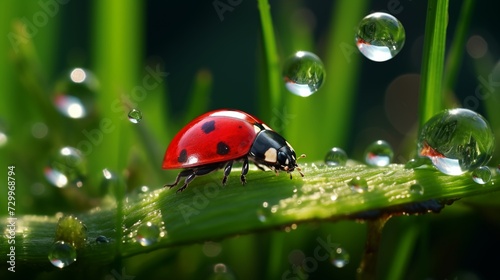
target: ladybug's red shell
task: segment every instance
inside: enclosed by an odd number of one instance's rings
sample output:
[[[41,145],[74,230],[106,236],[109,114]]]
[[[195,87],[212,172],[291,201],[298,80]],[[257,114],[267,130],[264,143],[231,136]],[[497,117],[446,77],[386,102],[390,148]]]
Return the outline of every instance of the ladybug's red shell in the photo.
[[[244,112],[235,110],[216,110],[200,116],[189,123],[174,137],[167,149],[164,158],[162,168],[168,169],[191,168],[209,164],[223,162],[240,158],[248,154],[256,135],[260,130],[253,124],[262,124],[262,121]]]

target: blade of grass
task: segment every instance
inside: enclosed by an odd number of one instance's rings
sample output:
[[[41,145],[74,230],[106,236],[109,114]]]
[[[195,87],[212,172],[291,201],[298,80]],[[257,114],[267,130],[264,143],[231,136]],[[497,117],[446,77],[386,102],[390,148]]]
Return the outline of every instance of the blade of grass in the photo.
[[[262,40],[264,47],[264,51],[266,63],[267,78],[269,102],[262,102],[269,105],[266,110],[261,110],[261,119],[270,119],[270,115],[269,115],[273,108],[280,108],[282,103],[281,80],[281,71],[279,63],[279,59],[275,39],[274,29],[271,15],[270,6],[267,0],[258,0],[258,7],[260,16],[262,31]]]
[[[475,2],[474,0],[464,0],[461,9],[457,22],[457,26],[450,46],[445,65],[443,82],[445,95],[451,95],[457,79],[458,74],[460,69],[463,56],[467,33],[473,13]],[[452,100],[455,98],[452,96],[447,96],[446,100],[449,105],[453,106]]]
[[[219,185],[220,175],[199,177],[183,193],[175,193],[175,190],[161,189],[149,193],[129,197],[124,200],[121,256],[125,257],[177,245],[190,244],[258,231],[277,229],[283,226],[311,221],[332,221],[342,219],[360,219],[360,213],[370,213],[379,212],[383,214],[400,213],[409,211],[406,204],[434,200],[446,200],[493,192],[500,190],[500,174],[495,174],[490,183],[480,188],[471,178],[469,174],[457,176],[447,176],[432,168],[426,169],[409,170],[400,165],[377,168],[357,165],[340,168],[323,168],[305,167],[304,172],[308,175],[302,179],[298,178],[291,180],[286,176],[276,176],[271,172],[250,172],[252,179],[246,187],[238,185],[239,175],[234,175],[229,178],[229,186],[223,188]],[[22,223],[25,234],[18,236],[20,248],[16,253],[16,264],[24,266],[32,265],[47,268],[51,266],[47,259],[47,252],[53,241],[55,226],[58,220],[54,217],[38,216],[18,216],[18,223]],[[111,237],[113,243],[116,235],[114,217],[117,213],[114,208],[104,209],[100,208],[77,216],[89,230],[89,239],[101,235]],[[115,244],[101,245],[92,242],[78,252],[78,261],[74,266],[105,265],[112,260],[114,256],[110,252]],[[164,235],[155,243],[145,248],[136,242],[136,232],[139,226],[148,222],[158,225]],[[372,190],[364,193],[353,192],[347,183],[354,176],[360,176],[366,179]],[[422,195],[410,194],[410,186],[417,182],[426,189]],[[0,249],[7,250],[8,243],[1,242]],[[5,232],[7,224],[2,223],[0,229]],[[268,207],[263,207],[263,201],[268,202]],[[5,261],[5,254],[0,260]]]
[[[446,32],[448,20],[448,0],[429,0],[428,5],[426,20],[423,55],[421,71],[421,81],[419,105],[419,118],[420,128],[430,118],[443,109],[443,78],[444,60],[446,37]]]

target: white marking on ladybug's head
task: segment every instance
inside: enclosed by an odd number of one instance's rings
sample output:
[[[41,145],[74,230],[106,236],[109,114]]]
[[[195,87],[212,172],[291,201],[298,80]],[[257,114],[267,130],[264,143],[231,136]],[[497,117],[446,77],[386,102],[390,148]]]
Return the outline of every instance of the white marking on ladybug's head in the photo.
[[[289,160],[288,157],[285,161],[285,164],[288,165],[289,164]]]
[[[291,144],[287,142],[289,141],[285,141],[285,142],[287,145],[291,150],[292,151],[294,151],[293,147],[290,145]]]
[[[262,122],[262,126],[267,130],[272,130],[270,127],[263,123]]]
[[[262,128],[256,125],[253,125],[253,126],[255,133],[260,133],[258,132],[262,131]]]
[[[277,162],[277,150],[274,148],[269,148],[264,154],[265,158],[263,159],[267,162],[273,163]]]

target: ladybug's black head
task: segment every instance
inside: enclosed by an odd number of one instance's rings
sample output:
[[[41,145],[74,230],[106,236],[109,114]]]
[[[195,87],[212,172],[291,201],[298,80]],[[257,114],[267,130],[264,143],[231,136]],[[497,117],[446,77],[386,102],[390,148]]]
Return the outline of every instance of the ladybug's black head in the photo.
[[[264,130],[259,133],[254,141],[249,155],[252,160],[259,164],[263,164],[277,171],[285,171],[289,173],[297,169],[302,176],[303,176],[297,164],[297,157],[291,145],[280,135],[274,131],[270,130]],[[304,155],[300,156],[304,158]]]

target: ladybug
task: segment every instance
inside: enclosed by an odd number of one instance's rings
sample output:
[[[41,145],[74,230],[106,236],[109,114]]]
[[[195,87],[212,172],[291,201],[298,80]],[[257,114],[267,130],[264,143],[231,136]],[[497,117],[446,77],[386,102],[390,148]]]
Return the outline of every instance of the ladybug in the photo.
[[[177,192],[183,191],[197,176],[201,176],[222,168],[224,169],[224,176],[221,183],[225,185],[235,161],[242,161],[243,163],[240,179],[242,184],[246,184],[246,178],[249,168],[249,162],[253,162],[259,169],[264,170],[263,166],[270,168],[278,175],[278,171],[284,171],[290,174],[290,180],[292,176],[291,171],[297,170],[302,177],[304,176],[297,164],[297,157],[292,147],[283,137],[257,118],[242,111],[222,109],[208,112],[196,118],[179,131],[169,145],[165,153],[162,168],[167,169],[185,169],[177,175],[174,183],[165,185],[171,188],[177,185],[182,177],[186,177],[184,183]]]

